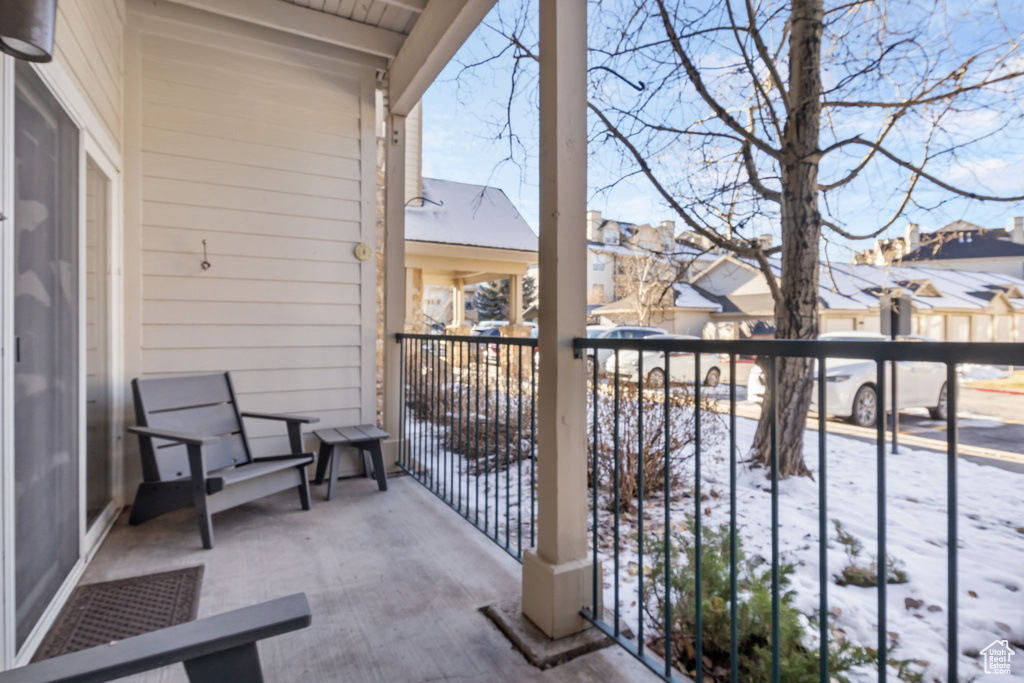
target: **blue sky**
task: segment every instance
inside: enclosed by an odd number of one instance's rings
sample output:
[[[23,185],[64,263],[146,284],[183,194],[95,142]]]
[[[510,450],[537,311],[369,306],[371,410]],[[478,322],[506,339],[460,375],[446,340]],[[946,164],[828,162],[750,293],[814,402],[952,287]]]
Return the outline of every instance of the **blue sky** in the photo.
[[[519,98],[510,109],[518,142],[514,162],[508,161],[510,145],[507,135],[495,139],[505,122],[512,67],[510,53],[467,74],[462,65],[477,62],[492,51],[497,43],[495,34],[484,22],[424,96],[423,167],[425,176],[495,186],[504,190],[534,230],[538,230],[537,113],[529,98]],[[606,186],[622,177],[622,159],[606,146],[591,154],[589,169],[590,196],[587,208],[603,211],[605,216],[637,223],[655,223],[670,219],[682,224],[642,176],[627,178],[608,190]],[[1024,194],[1024,136],[1024,130],[1018,122],[997,147],[980,148],[944,177],[970,187],[996,194]],[[959,218],[987,227],[1002,227],[1009,216],[1024,215],[1024,204],[984,203],[956,199],[939,204],[933,199],[929,208],[910,211],[890,228],[888,235],[901,234],[908,222],[919,222],[924,230],[932,230]],[[882,171],[873,175],[870,184],[843,195],[840,210],[847,227],[862,233],[876,229],[880,221],[875,192],[884,192],[891,179]],[[847,261],[853,251],[869,247],[872,242],[848,242],[838,238],[830,244],[831,257]],[[1024,11],[1004,8],[1003,20],[1024,28]],[[983,37],[971,33],[969,25],[958,39],[983,45]],[[958,125],[975,126],[975,119],[967,118]]]

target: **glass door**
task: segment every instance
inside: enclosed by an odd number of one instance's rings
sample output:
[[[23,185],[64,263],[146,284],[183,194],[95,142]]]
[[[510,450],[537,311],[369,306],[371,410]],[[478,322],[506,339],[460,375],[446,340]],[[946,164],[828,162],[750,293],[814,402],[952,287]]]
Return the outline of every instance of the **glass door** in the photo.
[[[85,512],[87,529],[91,530],[113,500],[113,420],[111,386],[110,301],[109,254],[111,181],[92,156],[86,156],[85,207],[86,234],[85,257],[85,291],[86,415]]]
[[[29,65],[18,62],[15,68],[14,119],[14,368],[14,585],[16,646],[19,650],[79,560],[80,551],[80,515],[79,242],[79,130]]]

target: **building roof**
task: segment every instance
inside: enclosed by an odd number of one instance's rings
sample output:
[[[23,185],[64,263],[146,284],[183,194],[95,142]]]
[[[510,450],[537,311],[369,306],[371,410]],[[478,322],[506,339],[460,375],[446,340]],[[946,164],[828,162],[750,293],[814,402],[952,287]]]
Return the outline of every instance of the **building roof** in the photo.
[[[721,303],[712,299],[710,296],[687,283],[678,283],[674,285],[676,295],[674,303],[677,308],[684,308],[720,312],[724,309]]]
[[[938,269],[894,263],[887,267],[864,264],[834,264],[822,264],[819,288],[819,300],[822,308],[832,310],[855,310],[866,311],[877,308],[880,296],[899,289],[911,297],[915,310],[926,311],[930,309],[945,310],[981,311],[987,309],[994,299],[1000,299],[1011,309],[1024,312],[1024,280],[1004,274]],[[761,292],[751,290],[745,280],[737,285],[744,288],[742,295],[725,292],[715,296],[701,287],[701,281],[714,269],[710,268],[695,276],[690,284],[706,298],[721,305],[723,313],[738,313],[758,315],[771,311],[774,305],[766,284]],[[773,258],[770,263],[776,275],[781,277],[781,261]],[[724,256],[722,260],[748,264],[731,256]]]
[[[944,228],[936,233],[921,236],[921,246],[902,257],[903,262],[939,260],[1014,257],[1024,256],[1024,244],[1012,243],[1006,230],[966,229],[962,232],[949,231]]]
[[[406,206],[406,239],[412,241],[473,246],[511,250],[537,252],[538,238],[503,191],[497,188],[429,178],[423,178],[423,206]]]

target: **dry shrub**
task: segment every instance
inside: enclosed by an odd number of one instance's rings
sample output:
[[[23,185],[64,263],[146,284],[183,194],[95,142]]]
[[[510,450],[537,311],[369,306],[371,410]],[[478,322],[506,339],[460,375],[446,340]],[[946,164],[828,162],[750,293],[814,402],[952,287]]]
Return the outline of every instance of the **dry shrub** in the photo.
[[[618,487],[620,512],[633,512],[638,495],[642,468],[644,499],[665,492],[665,411],[662,391],[646,391],[642,398],[636,384],[620,382],[618,411],[611,390],[605,386],[597,393],[598,467],[598,488],[606,493],[604,497],[606,509],[614,510],[616,449],[614,437],[616,425],[618,429]],[[696,416],[693,393],[688,386],[670,393],[668,417],[669,437],[668,460],[669,485],[673,494],[690,489],[689,471],[694,451]],[[702,450],[719,442],[724,431],[722,417],[713,411],[714,399],[701,398],[701,426]],[[594,439],[594,395],[591,391],[588,412],[589,485],[593,487]],[[640,409],[643,413],[643,435],[640,434]]]
[[[490,472],[501,471],[531,457],[531,447],[534,443],[535,405],[531,413],[531,390],[528,373],[524,372],[524,383],[520,385],[517,371],[506,375],[509,364],[474,362],[464,365],[465,359],[461,358],[449,365],[445,359],[423,354],[424,363],[413,365],[418,371],[407,381],[406,406],[417,420],[434,424],[441,448],[465,457],[471,465],[471,472]]]

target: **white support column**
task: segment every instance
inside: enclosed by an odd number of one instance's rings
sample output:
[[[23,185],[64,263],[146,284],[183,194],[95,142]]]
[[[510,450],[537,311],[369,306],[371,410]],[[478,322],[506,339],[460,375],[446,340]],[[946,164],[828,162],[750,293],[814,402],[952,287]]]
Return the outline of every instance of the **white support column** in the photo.
[[[519,326],[523,324],[523,275],[510,275],[509,282],[509,324],[515,326]]]
[[[401,407],[400,358],[400,347],[395,338],[396,334],[405,331],[406,311],[405,224],[405,117],[392,115],[387,118],[387,132],[385,166],[385,213],[384,273],[384,429],[393,437],[385,443],[384,453],[387,467],[392,468],[397,461]]]
[[[592,569],[587,540],[586,364],[573,356],[572,339],[585,336],[586,308],[586,36],[587,0],[540,0],[540,282],[540,354],[544,365],[539,379],[538,472],[538,545],[523,556],[523,613],[551,638],[561,638],[586,628],[578,611],[592,602]]]
[[[453,287],[453,314],[452,327],[461,327],[465,325],[465,282],[461,279],[455,279]]]

